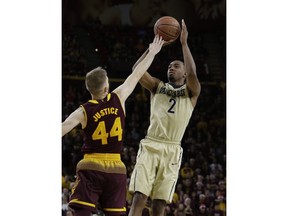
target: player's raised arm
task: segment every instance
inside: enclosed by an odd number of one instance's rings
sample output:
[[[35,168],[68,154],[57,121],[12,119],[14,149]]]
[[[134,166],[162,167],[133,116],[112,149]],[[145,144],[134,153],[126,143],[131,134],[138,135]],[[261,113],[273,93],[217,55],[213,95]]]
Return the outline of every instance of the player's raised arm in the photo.
[[[150,66],[152,63],[156,54],[160,51],[164,42],[162,38],[157,35],[154,38],[153,42],[149,45],[149,48],[147,53],[143,59],[134,67],[133,66],[133,71],[124,82],[124,83],[114,90],[115,94],[116,92],[120,98],[121,102],[123,103],[132,92],[136,86],[136,85],[140,79],[144,74]]]
[[[192,105],[195,106],[199,95],[201,90],[201,86],[197,76],[196,70],[196,66],[194,60],[187,43],[188,33],[186,25],[183,19],[182,20],[182,29],[180,37],[180,41],[182,45],[182,49],[184,61],[184,65],[186,73],[186,83],[188,87],[189,91],[191,91],[192,95]]]
[[[141,85],[143,87],[148,90],[152,92],[157,89],[157,85],[158,85],[160,81],[159,79],[154,77],[150,75],[148,71],[146,71],[139,81],[139,82]],[[137,61],[133,66],[132,69],[133,71],[139,63],[143,60],[149,51],[149,48],[148,48]],[[165,41],[164,40],[163,46],[165,45]]]
[[[81,123],[83,125],[85,122],[85,116],[82,108],[80,107],[73,112],[66,118],[64,122],[62,122],[62,136],[63,136],[68,133],[79,124]]]

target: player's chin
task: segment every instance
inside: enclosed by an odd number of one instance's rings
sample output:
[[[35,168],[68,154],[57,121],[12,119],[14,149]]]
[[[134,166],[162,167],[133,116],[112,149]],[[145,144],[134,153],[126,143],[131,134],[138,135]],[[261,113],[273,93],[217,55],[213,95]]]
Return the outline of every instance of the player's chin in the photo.
[[[168,81],[170,82],[174,82],[175,80],[176,79],[172,76],[174,75],[168,75]]]

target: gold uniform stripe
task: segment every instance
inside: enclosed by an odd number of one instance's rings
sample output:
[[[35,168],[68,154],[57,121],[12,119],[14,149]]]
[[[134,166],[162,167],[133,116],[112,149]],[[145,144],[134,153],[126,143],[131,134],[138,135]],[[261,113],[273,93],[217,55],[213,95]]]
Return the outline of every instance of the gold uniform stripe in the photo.
[[[111,96],[110,92],[107,96],[107,101],[109,101],[111,97]]]
[[[119,212],[126,211],[126,208],[124,207],[122,208],[102,208],[106,211],[115,212]]]
[[[84,159],[90,159],[105,160],[113,160],[113,161],[117,160],[121,160],[121,158],[120,154],[116,154],[115,152],[115,154],[103,153],[89,153],[91,154],[86,154],[84,155]]]
[[[120,154],[107,154],[96,153],[92,153],[88,154],[85,154],[83,159],[78,162],[76,170],[92,170],[99,171],[107,173],[111,173],[126,174],[126,168],[125,164],[121,161]]]
[[[77,203],[82,205],[89,206],[94,208],[97,206],[94,204],[90,203],[78,200],[79,199],[73,199],[68,203]]]
[[[80,105],[80,106],[82,109],[84,113],[85,119],[86,124],[88,120],[87,119],[87,114],[85,109],[83,105]],[[85,125],[85,126],[81,128],[83,129],[87,126]]]
[[[99,104],[100,103],[96,100],[90,100],[88,101],[95,104]]]
[[[90,100],[88,101],[95,104],[99,104],[100,103],[96,100]],[[111,97],[111,93],[108,93],[107,96],[107,101],[109,101]]]

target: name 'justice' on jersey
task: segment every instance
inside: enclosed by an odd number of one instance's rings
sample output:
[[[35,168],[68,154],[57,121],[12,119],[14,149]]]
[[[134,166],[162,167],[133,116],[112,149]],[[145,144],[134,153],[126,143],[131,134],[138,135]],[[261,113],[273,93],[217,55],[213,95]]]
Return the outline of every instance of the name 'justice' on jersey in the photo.
[[[158,86],[157,90],[155,94],[151,96],[151,108],[150,125],[148,129],[147,136],[148,137],[163,141],[167,141],[171,142],[180,143],[191,117],[194,108],[192,105],[188,90],[186,84],[180,87],[174,88],[171,84],[167,83],[160,82]]]
[[[125,114],[122,106],[120,101],[118,97],[115,93],[109,93],[105,99],[101,100],[91,100],[80,106],[83,108],[87,122],[86,126],[83,130],[84,134],[84,144],[82,147],[82,153],[121,153],[122,148],[123,144],[123,134],[125,123]]]

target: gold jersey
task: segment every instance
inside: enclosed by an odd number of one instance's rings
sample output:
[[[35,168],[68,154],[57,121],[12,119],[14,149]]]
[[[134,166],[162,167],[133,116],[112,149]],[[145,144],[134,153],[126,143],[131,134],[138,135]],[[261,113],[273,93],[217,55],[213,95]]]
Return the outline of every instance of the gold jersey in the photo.
[[[168,83],[164,83],[161,81],[158,86],[156,93],[151,95],[150,108],[151,112],[150,117],[150,125],[147,134],[147,138],[154,139],[164,142],[171,143],[175,143],[180,144],[194,109],[191,102],[186,84],[180,87],[175,88]]]

